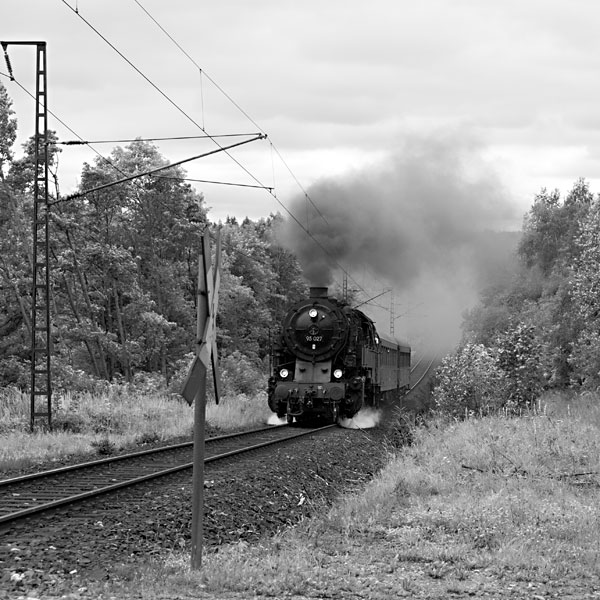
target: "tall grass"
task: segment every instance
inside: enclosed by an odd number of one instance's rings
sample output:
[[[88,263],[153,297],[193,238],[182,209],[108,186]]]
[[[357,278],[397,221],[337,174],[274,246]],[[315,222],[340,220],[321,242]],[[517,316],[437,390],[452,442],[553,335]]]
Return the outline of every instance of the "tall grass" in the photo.
[[[600,409],[598,397],[589,396],[568,400],[558,397],[546,398],[536,413],[521,417],[497,416],[471,419],[460,422],[439,419],[413,431],[414,443],[399,450],[376,478],[363,491],[345,497],[323,517],[306,523],[258,546],[232,545],[206,557],[201,574],[188,571],[188,556],[171,556],[158,572],[171,590],[243,591],[279,597],[289,594],[309,594],[341,585],[348,586],[349,574],[362,572],[365,563],[401,567],[404,574],[413,566],[410,577],[397,582],[402,588],[424,591],[432,580],[445,581],[450,592],[471,579],[481,581],[482,571],[488,578],[519,582],[558,583],[567,579],[584,583],[600,576],[600,502]],[[147,589],[156,584],[156,573],[147,573],[135,584]]]
[[[413,446],[403,449],[364,493],[347,498],[320,527],[332,528],[349,537],[353,531],[377,527],[398,542],[404,554],[432,561],[452,559],[459,570],[475,564],[520,570],[524,576],[550,577],[600,575],[600,508],[597,499],[600,482],[600,409],[597,398],[589,396],[566,403],[561,398],[550,398],[537,414],[519,418],[493,417],[450,423],[439,420],[415,431]],[[414,535],[415,529],[428,535]]]
[[[29,395],[10,388],[0,390],[0,471],[24,467],[41,462],[62,460],[69,456],[80,455],[84,457],[98,453],[108,453],[136,444],[163,441],[180,437],[191,437],[193,430],[194,410],[180,396],[163,393],[142,393],[115,386],[105,394],[82,393],[77,395],[65,394],[56,397],[53,409],[53,431],[29,434]],[[270,412],[264,395],[251,398],[241,395],[224,397],[218,407],[212,402],[207,403],[207,426],[225,431],[265,424]]]

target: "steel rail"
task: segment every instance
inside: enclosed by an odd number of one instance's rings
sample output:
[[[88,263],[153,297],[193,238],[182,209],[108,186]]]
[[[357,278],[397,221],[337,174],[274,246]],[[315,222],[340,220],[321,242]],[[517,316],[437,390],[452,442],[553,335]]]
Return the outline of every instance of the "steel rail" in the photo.
[[[193,467],[193,462],[188,462],[180,465],[109,485],[84,492],[0,516],[0,525],[5,525],[42,512],[59,508],[66,505],[75,504],[91,498],[129,487],[154,479],[167,476]],[[279,444],[298,438],[313,434],[336,426],[334,423],[325,426],[300,432],[283,438],[260,443],[209,457],[205,458],[205,463],[213,462],[262,448]],[[234,437],[236,434],[210,438],[205,441]],[[98,460],[86,465],[94,465]],[[145,454],[145,451],[134,455]],[[45,473],[54,473],[52,470]],[[182,445],[171,446],[172,448]],[[254,431],[264,431],[264,429]],[[271,426],[270,430],[275,429]],[[5,480],[4,482],[13,480]]]
[[[414,372],[423,360],[425,356],[421,356],[417,362],[413,365],[411,367],[411,371],[410,369],[411,374]]]
[[[190,441],[171,445],[159,447],[116,456],[79,463],[58,468],[24,475],[2,480],[0,480],[0,489],[6,486],[28,481],[92,467],[130,459],[147,455],[164,453],[176,449],[192,446],[194,442]],[[270,431],[282,427],[289,427],[285,424],[234,433],[206,438],[205,443],[214,442],[232,438],[245,436],[266,431]]]
[[[415,383],[411,385],[411,389],[413,389],[420,384],[423,379],[427,376],[433,364],[437,358],[437,354],[432,357],[432,358],[421,376]],[[415,369],[418,364],[420,364],[420,360],[415,367]]]

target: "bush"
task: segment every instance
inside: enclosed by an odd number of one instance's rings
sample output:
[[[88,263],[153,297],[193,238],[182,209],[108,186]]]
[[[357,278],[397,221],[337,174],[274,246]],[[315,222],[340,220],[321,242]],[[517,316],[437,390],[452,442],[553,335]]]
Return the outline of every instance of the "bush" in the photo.
[[[8,385],[23,389],[29,387],[31,374],[30,369],[30,363],[19,359],[15,356],[7,356],[7,357],[0,359],[0,381],[2,385]]]
[[[59,356],[54,356],[52,360],[52,384],[54,393],[71,393],[76,394],[80,393],[101,394],[105,393],[109,386],[109,382],[105,380],[96,378],[90,374],[80,369],[76,369]]]
[[[255,395],[262,390],[266,389],[266,377],[263,371],[261,362],[252,360],[238,351],[234,351],[232,354],[224,358],[220,362],[221,381],[224,395],[232,395],[243,394],[251,396]]]
[[[488,413],[503,406],[506,391],[506,379],[504,374],[497,364],[496,358],[484,345],[468,343],[452,355],[447,356],[435,373],[435,384],[432,392],[434,404],[438,410],[459,418],[463,418],[472,414]]]
[[[4,433],[9,431],[22,429],[28,425],[29,421],[30,400],[29,395],[24,393],[16,387],[9,386],[5,387],[0,387],[0,433]]]
[[[219,368],[221,384],[221,395],[234,397],[241,396],[254,396],[262,391],[266,391],[267,379],[262,361],[253,359],[238,351],[234,351],[231,355],[220,358],[219,363]],[[194,359],[194,353],[190,353],[177,362],[174,374],[167,389],[168,393],[180,396],[184,383]],[[208,370],[207,377],[207,397],[214,400],[214,387],[211,369]]]
[[[569,361],[573,368],[573,372],[571,376],[571,383],[577,385],[581,385],[582,389],[589,391],[596,391],[600,389],[600,355],[598,351],[600,347],[600,333],[592,330],[584,330],[574,344],[572,354]]]
[[[515,409],[530,408],[544,389],[544,379],[541,364],[541,347],[536,339],[534,327],[520,324],[514,328],[503,334],[497,339],[498,357],[497,364],[504,371],[506,384],[506,392],[508,396],[508,403]]]

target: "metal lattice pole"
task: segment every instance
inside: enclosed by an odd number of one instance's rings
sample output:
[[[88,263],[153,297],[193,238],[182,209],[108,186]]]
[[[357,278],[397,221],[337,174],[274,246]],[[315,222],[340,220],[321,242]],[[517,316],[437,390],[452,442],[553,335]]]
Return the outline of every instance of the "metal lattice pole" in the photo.
[[[32,293],[31,316],[31,381],[30,404],[30,430],[34,431],[37,419],[45,419],[47,428],[51,430],[52,422],[51,399],[51,341],[50,296],[49,239],[49,204],[48,175],[49,159],[48,138],[47,79],[46,42],[20,41],[2,41],[2,46],[11,81],[15,80],[7,50],[8,45],[27,45],[36,47],[36,82],[35,115],[34,159],[32,246]]]
[[[31,398],[30,425],[32,432],[35,428],[36,419],[45,419],[48,429],[52,428],[51,377],[51,334],[50,309],[49,229],[48,165],[49,159],[48,138],[47,103],[46,42],[36,43],[36,95],[34,193],[33,222],[33,258],[31,356]]]

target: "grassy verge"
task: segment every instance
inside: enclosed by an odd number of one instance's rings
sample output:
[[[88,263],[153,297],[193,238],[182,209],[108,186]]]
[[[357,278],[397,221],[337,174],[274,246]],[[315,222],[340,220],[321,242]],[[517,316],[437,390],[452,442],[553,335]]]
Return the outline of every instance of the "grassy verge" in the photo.
[[[160,442],[183,436],[192,436],[194,409],[179,397],[167,394],[126,392],[116,388],[106,395],[84,394],[73,397],[66,395],[57,399],[53,416],[54,431],[30,434],[28,430],[29,416],[29,396],[10,389],[0,391],[0,472],[50,461],[60,461],[73,456],[88,456],[111,453],[136,444]],[[242,427],[258,426],[265,424],[270,414],[265,395],[249,398],[241,395],[234,397],[225,397],[218,406],[211,402],[207,405],[207,424],[210,428],[226,432]]]
[[[149,599],[173,592],[184,597],[219,597],[225,593],[247,598],[250,594],[271,596],[336,597],[344,592],[371,597],[444,597],[449,593],[466,595],[485,592],[500,597],[518,592],[532,598],[559,591],[567,598],[569,590],[579,593],[600,590],[600,410],[596,396],[567,402],[560,398],[548,398],[539,414],[517,418],[493,417],[457,422],[432,422],[414,432],[414,445],[400,450],[364,491],[345,497],[321,519],[312,520],[256,546],[236,545],[219,548],[218,553],[206,555],[201,573],[188,570],[188,554],[170,556],[164,563],[138,576],[131,587]]]

